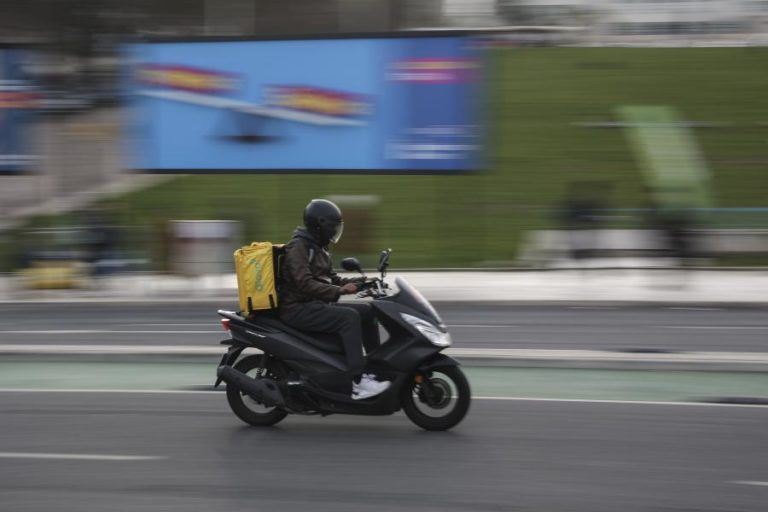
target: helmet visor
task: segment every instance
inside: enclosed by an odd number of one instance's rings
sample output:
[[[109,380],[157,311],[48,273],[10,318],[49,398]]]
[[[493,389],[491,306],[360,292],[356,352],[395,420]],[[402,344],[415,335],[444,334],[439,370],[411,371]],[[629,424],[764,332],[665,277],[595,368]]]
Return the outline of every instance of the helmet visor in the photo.
[[[331,243],[337,244],[340,239],[342,235],[344,226],[344,222],[340,222],[335,225],[332,229],[331,235],[329,239]]]

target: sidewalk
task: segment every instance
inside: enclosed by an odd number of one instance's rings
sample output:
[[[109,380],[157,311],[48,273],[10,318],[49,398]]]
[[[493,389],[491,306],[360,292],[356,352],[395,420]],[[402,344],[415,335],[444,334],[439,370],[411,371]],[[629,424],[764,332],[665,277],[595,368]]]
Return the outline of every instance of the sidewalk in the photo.
[[[396,276],[404,277],[429,300],[455,302],[565,303],[600,302],[623,303],[768,305],[768,270],[690,270],[656,269],[590,269],[585,270],[457,271],[403,272],[389,274],[387,281],[393,285]],[[0,275],[0,302],[39,301],[198,301],[231,298],[237,295],[234,274],[211,275],[192,278],[155,274],[126,274],[119,276],[103,278],[91,283],[89,288],[73,290],[25,290],[15,278]]]

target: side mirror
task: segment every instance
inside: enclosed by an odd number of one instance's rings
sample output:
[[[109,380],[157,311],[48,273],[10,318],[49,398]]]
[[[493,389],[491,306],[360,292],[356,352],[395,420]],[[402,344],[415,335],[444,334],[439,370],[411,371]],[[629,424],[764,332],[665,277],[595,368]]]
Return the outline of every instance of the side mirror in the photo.
[[[358,259],[353,257],[349,257],[342,260],[341,265],[344,270],[352,272],[357,272],[361,274],[364,274],[362,267]]]
[[[386,249],[381,252],[378,266],[377,270],[381,273],[383,278],[386,274],[386,271],[389,264],[389,260],[392,249]]]

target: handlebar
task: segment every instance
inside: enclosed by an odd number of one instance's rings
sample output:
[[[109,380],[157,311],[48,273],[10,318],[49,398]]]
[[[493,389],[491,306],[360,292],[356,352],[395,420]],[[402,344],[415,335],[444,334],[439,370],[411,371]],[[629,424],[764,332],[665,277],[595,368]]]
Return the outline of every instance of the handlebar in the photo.
[[[360,298],[370,297],[377,298],[382,297],[387,295],[386,289],[389,288],[386,282],[385,282],[379,278],[372,278],[370,279],[358,284],[358,290],[357,297]]]

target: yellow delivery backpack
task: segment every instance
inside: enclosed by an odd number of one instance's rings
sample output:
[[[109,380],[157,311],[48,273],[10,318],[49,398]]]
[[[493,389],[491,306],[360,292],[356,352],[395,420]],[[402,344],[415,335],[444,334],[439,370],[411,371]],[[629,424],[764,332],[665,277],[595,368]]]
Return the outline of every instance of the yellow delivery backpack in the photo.
[[[276,309],[278,305],[277,285],[279,272],[279,259],[283,252],[283,245],[275,245],[269,242],[254,242],[250,245],[242,247],[234,252],[234,256],[239,296],[239,303],[241,310],[244,314],[250,314],[256,310]]]

